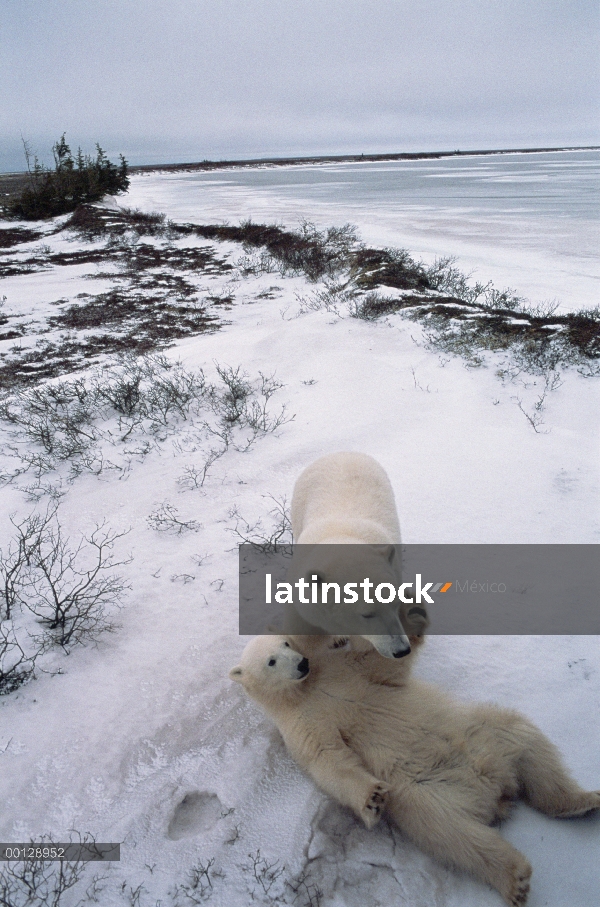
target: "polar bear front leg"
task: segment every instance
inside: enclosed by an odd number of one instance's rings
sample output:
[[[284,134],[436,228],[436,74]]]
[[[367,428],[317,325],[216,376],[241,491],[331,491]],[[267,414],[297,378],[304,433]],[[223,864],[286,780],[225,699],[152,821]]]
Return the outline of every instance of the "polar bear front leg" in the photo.
[[[312,777],[320,788],[343,805],[350,807],[370,830],[382,817],[390,786],[374,776],[366,769],[357,755],[345,743],[338,731],[326,740],[305,739],[301,742],[292,740],[286,737],[286,743],[291,755]]]
[[[327,757],[320,757],[307,768],[319,787],[339,802],[351,808],[370,830],[382,816],[390,787],[369,773],[351,751],[346,747],[347,753],[336,751],[335,758],[331,760],[331,751],[327,751]]]

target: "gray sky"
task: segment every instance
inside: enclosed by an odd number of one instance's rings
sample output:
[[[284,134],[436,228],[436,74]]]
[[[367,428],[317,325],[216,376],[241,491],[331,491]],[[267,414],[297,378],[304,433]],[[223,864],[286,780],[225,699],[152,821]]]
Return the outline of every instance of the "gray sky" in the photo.
[[[289,155],[600,144],[598,72],[599,3],[595,0],[0,0],[0,170],[23,169],[21,134],[41,156],[64,130],[70,143],[91,151],[96,140],[113,156],[122,151],[132,163]]]

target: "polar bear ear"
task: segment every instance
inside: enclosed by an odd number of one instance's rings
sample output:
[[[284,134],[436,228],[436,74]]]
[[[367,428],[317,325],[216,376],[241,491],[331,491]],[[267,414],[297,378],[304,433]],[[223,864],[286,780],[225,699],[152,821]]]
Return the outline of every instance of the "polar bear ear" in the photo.
[[[229,674],[229,678],[237,682],[241,682],[242,672],[242,667],[238,665],[230,670]]]

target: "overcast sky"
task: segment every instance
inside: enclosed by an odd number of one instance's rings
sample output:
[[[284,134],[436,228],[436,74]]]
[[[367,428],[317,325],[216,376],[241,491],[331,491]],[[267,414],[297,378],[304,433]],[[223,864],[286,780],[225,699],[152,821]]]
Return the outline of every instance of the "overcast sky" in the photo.
[[[23,169],[22,135],[41,156],[64,130],[71,144],[91,151],[97,139],[113,156],[122,151],[132,163],[316,154],[600,144],[598,73],[599,3],[595,0],[0,0],[0,170]]]

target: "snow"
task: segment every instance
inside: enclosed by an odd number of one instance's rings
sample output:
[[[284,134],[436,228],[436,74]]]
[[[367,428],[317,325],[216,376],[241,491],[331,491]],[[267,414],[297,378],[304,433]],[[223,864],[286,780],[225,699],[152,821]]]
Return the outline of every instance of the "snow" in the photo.
[[[132,561],[120,569],[131,587],[116,618],[121,627],[90,645],[50,656],[37,678],[0,701],[0,840],[68,840],[71,829],[93,833],[97,841],[122,841],[120,864],[89,864],[81,884],[63,897],[64,907],[78,904],[95,873],[106,875],[99,901],[104,907],[185,905],[192,866],[214,859],[205,901],[223,907],[274,903],[305,904],[319,886],[322,907],[403,904],[413,907],[498,907],[500,896],[466,877],[440,867],[384,822],[370,832],[319,792],[288,756],[272,724],[227,676],[247,641],[237,633],[237,541],[232,506],[250,523],[269,520],[270,496],[289,498],[295,478],[318,455],[347,448],[373,454],[388,472],[397,496],[404,541],[408,543],[597,543],[600,537],[597,438],[599,408],[595,381],[568,369],[544,406],[542,430],[535,432],[517,403],[531,413],[542,389],[539,376],[498,377],[499,359],[490,354],[480,369],[429,350],[420,326],[397,315],[370,324],[333,311],[301,311],[298,297],[315,291],[300,278],[266,274],[244,280],[224,274],[210,278],[210,291],[235,292],[235,303],[220,331],[179,340],[167,355],[217,381],[216,364],[242,367],[251,376],[274,373],[284,386],[273,399],[275,411],[284,403],[295,417],[242,452],[231,447],[212,467],[203,488],[189,489],[178,481],[188,465],[201,466],[210,443],[202,428],[203,417],[173,423],[147,455],[113,451],[114,461],[128,468],[83,473],[69,482],[64,466],[44,481],[62,481],[61,524],[74,539],[104,518],[114,531],[131,530],[118,542],[117,554]],[[465,700],[487,700],[521,709],[559,746],[579,783],[598,788],[600,657],[597,637],[430,637],[416,673]],[[501,832],[534,864],[530,907],[593,907],[600,884],[600,816],[564,822],[547,819],[521,804]],[[252,215],[254,221],[294,220],[310,210],[273,189],[267,195],[217,179],[218,191],[196,174],[138,177],[125,203],[198,222]],[[7,307],[41,316],[48,302],[89,290],[89,266],[13,277],[6,280]],[[35,508],[22,489],[34,479],[24,476],[3,487],[0,548],[11,538],[10,512],[22,517]],[[201,524],[197,531],[157,532],[146,519],[165,501],[177,508],[181,518]],[[531,286],[539,282],[538,266],[546,268],[544,279],[568,287],[570,275],[540,245],[531,265]],[[500,273],[505,257],[513,270],[507,282],[523,290],[515,277],[527,264],[509,243],[492,261]],[[320,224],[359,219],[328,199],[313,216]],[[370,241],[386,229],[363,207],[361,230]],[[266,896],[260,882],[268,884],[261,858],[285,869]],[[412,252],[425,251],[423,217],[405,243]],[[442,217],[429,247],[448,255]],[[297,895],[286,884],[305,870],[308,879]],[[226,245],[231,262],[241,253]],[[502,177],[495,162],[489,178]]]
[[[508,154],[477,158],[470,157],[381,163],[304,165],[205,172],[147,174],[133,179],[130,197],[145,210],[168,210],[181,219],[236,222],[251,215],[255,222],[279,220],[286,224],[296,224],[302,217],[325,226],[349,221],[357,224],[364,239],[371,244],[408,248],[414,256],[431,263],[436,256],[457,256],[459,268],[482,281],[492,279],[498,288],[511,287],[534,302],[557,301],[561,312],[597,306],[600,293],[598,198],[599,154],[598,150],[531,154]]]

